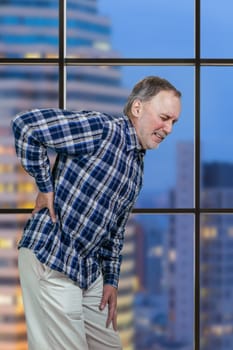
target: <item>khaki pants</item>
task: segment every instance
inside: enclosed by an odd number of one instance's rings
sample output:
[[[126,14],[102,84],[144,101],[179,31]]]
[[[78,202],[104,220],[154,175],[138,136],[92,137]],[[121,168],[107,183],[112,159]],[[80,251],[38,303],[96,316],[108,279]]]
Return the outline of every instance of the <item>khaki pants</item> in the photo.
[[[107,305],[103,311],[99,310],[100,301],[102,296],[103,282],[102,276],[99,277],[88,290],[82,290],[74,283],[62,273],[52,270],[48,267],[40,263],[31,250],[22,247],[19,251],[19,271],[26,319],[29,350],[99,350],[122,349],[120,342],[119,334],[112,329],[112,325],[106,329],[106,322],[108,309]]]

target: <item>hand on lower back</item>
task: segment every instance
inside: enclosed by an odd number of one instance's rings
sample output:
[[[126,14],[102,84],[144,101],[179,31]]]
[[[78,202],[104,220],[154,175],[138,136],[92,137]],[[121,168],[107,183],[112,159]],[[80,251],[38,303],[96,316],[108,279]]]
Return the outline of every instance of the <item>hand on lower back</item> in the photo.
[[[34,211],[33,209],[32,215],[33,215],[39,211],[44,208],[48,208],[49,210],[50,215],[51,219],[55,224],[56,220],[56,217],[54,207],[54,192],[50,192],[46,193],[39,192],[36,199],[35,204]]]

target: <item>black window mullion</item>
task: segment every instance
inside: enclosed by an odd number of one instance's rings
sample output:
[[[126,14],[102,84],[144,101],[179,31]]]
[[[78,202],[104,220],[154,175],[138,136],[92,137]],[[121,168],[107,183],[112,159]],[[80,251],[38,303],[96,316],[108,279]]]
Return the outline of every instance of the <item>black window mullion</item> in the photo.
[[[59,75],[58,79],[59,87],[59,108],[63,108],[62,109],[66,107],[66,68],[65,64],[66,50],[66,0],[59,0],[59,58],[58,62],[59,66]]]
[[[200,350],[200,193],[201,185],[200,172],[201,163],[200,154],[200,62],[201,32],[201,21],[200,0],[195,0],[195,139],[195,148],[194,167],[195,171],[194,184],[194,191],[195,195],[194,200],[195,215],[195,219],[194,254],[195,259],[194,260],[194,350]]]
[[[200,151],[200,65],[197,61],[195,68],[195,147],[194,167],[195,175],[194,191],[195,195],[195,228],[194,247],[195,251],[194,254],[195,258],[194,265],[194,289],[195,293],[194,300],[194,336],[195,350],[200,350],[200,214],[201,216],[200,207],[200,193],[201,187],[200,170],[201,166]]]

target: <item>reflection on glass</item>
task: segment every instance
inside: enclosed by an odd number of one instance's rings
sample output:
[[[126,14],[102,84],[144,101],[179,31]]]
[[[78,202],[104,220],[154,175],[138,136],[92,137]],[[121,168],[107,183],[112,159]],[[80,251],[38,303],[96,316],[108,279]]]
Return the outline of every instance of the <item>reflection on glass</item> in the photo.
[[[193,230],[194,224],[192,215],[145,215],[141,214],[132,216],[128,224],[126,232],[126,241],[123,253],[123,261],[126,265],[131,260],[134,265],[134,269],[127,270],[122,265],[121,283],[123,284],[132,279],[131,285],[135,287],[132,289],[133,297],[134,327],[134,342],[135,350],[172,349],[178,349],[193,350],[193,288]],[[119,293],[119,306],[124,295],[120,288]]]
[[[118,56],[130,58],[189,57],[193,57],[194,51],[194,11],[193,0],[177,0],[175,3],[168,0],[145,0],[142,6],[135,6],[135,0],[130,0],[111,2],[107,0],[102,0],[89,2],[88,6],[74,4],[74,1],[68,0],[68,12],[67,16],[68,30],[68,44],[67,51],[69,56],[78,56],[89,57],[90,54],[96,57],[114,57]],[[73,42],[77,44],[72,46]]]
[[[169,207],[182,208],[193,207],[193,135],[194,113],[193,90],[193,68],[189,67],[170,67],[136,66],[128,67],[110,66],[104,67],[89,66],[85,67],[67,67],[67,108],[75,110],[95,110],[108,113],[116,116],[122,113],[125,102],[133,86],[141,79],[149,75],[158,75],[167,79],[177,87],[182,93],[182,111],[179,122],[175,126],[173,132],[160,146],[158,150],[151,150],[147,151],[145,159],[145,172],[143,189],[137,203],[138,207]]]
[[[21,236],[22,229],[27,218],[27,215],[1,215],[0,218],[0,307],[1,311],[0,324],[0,349],[17,349],[26,350],[27,346],[26,329],[24,315],[18,272],[18,265],[17,260],[18,258],[17,243]]]
[[[233,247],[233,215],[223,214],[225,215],[203,215],[201,222],[201,310],[201,350],[228,350],[233,348],[233,297],[232,288],[233,282],[232,269]]]
[[[0,8],[1,38],[0,43],[0,55],[4,57],[17,58],[48,58],[57,57],[58,53],[58,1],[46,0],[48,1],[37,1],[33,0],[23,1],[12,0],[10,1],[1,1]]]
[[[23,208],[27,207],[31,208],[34,206],[35,190],[34,181],[21,167],[15,155],[14,142],[10,124],[12,119],[17,113],[34,108],[40,108],[57,107],[58,103],[58,94],[57,85],[58,73],[56,67],[42,66],[14,66],[0,66],[0,73],[1,77],[0,84],[0,103],[1,107],[0,126],[0,136],[1,140],[0,147],[0,204],[1,208],[13,208],[18,207]]]
[[[201,30],[202,28],[201,37],[201,56],[204,58],[232,58],[233,54],[233,48],[231,44],[231,41],[233,29],[232,15],[233,5],[232,0],[222,0],[220,4],[220,2],[213,2],[213,0],[201,0]]]
[[[208,208],[232,208],[233,202],[232,191],[233,193],[233,172],[232,151],[233,143],[232,139],[233,119],[230,115],[233,106],[231,92],[233,88],[233,67],[210,67],[208,68],[202,68],[202,82],[201,115],[201,129],[202,151],[202,170],[201,174],[202,182],[202,206]]]

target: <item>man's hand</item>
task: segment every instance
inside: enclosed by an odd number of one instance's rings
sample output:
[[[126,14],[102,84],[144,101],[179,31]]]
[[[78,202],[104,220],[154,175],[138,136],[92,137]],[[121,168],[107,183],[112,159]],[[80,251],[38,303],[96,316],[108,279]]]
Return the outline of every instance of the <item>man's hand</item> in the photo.
[[[108,315],[106,323],[106,325],[107,329],[112,321],[113,328],[116,332],[117,330],[117,290],[115,287],[106,284],[103,288],[103,294],[100,305],[100,310],[103,310],[106,306],[108,303]]]
[[[32,213],[32,215],[33,215],[43,208],[48,208],[52,222],[55,223],[56,221],[56,217],[54,207],[54,192],[50,192],[46,193],[39,192],[37,196],[34,209]]]

